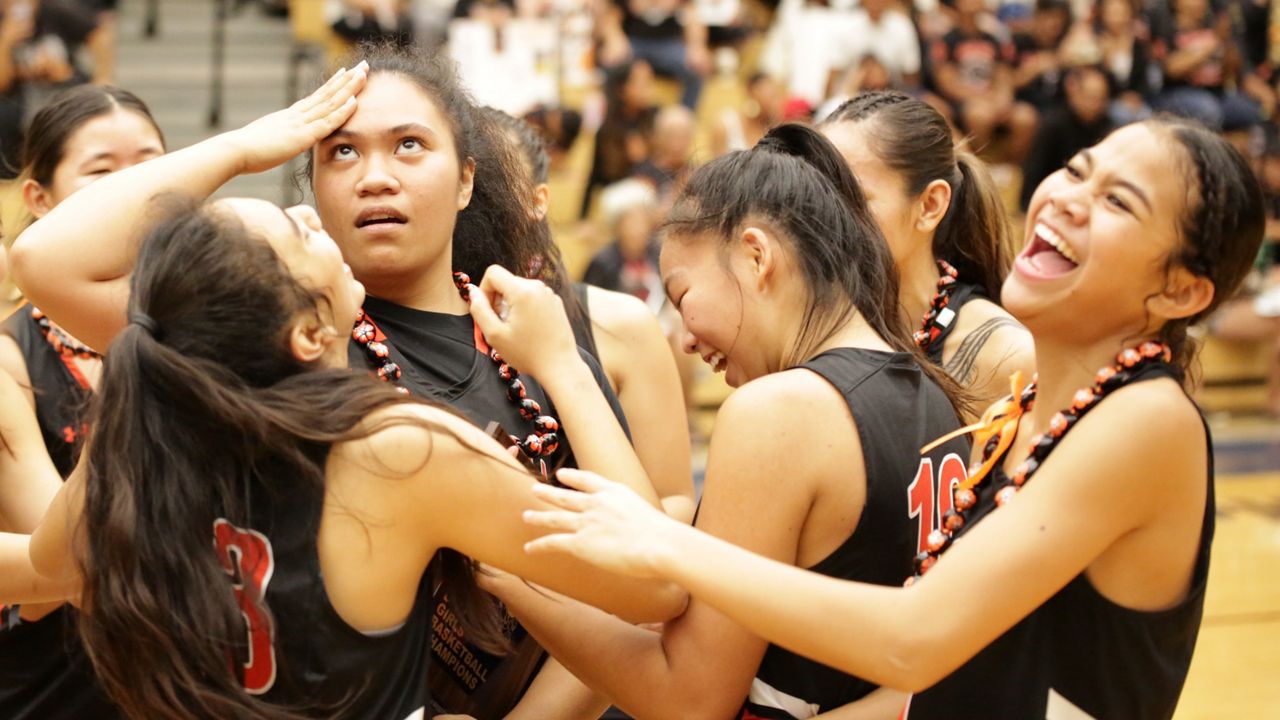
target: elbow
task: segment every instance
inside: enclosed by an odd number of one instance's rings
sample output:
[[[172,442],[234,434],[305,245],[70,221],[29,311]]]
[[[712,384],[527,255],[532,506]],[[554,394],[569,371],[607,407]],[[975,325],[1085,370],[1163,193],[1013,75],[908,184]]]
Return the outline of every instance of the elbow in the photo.
[[[897,641],[891,647],[886,649],[885,675],[878,680],[881,685],[910,693],[919,693],[933,686],[955,669],[956,664],[948,662],[949,654],[939,652],[940,648],[948,647],[946,639],[937,632],[932,632],[925,628],[913,628],[897,636]]]
[[[33,234],[29,228],[18,236],[13,243],[7,250],[7,267],[11,280],[22,292],[25,297],[32,297],[32,285],[34,280],[40,276],[33,266],[38,260],[34,256],[38,254]]]
[[[688,593],[682,588],[672,583],[663,583],[641,596],[641,601],[616,613],[618,617],[632,624],[647,624],[664,623],[682,615],[687,607],[689,599]]]

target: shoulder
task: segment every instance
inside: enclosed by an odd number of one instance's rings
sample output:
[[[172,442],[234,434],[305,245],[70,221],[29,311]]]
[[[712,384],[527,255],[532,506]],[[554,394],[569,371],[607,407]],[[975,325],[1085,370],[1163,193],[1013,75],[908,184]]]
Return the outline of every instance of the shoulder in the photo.
[[[837,425],[842,417],[852,428],[852,419],[843,396],[831,383],[815,372],[802,368],[795,368],[761,377],[741,386],[726,400],[717,416],[716,431],[723,425],[737,432],[768,438],[770,442],[785,436],[788,443],[804,443],[825,434],[824,429]]]
[[[639,337],[653,330],[662,333],[657,320],[646,304],[638,298],[628,294],[607,290],[593,286],[587,286],[587,300],[592,320],[610,331],[626,337]]]
[[[962,307],[953,343],[954,348],[945,362],[945,369],[962,384],[975,391],[981,400],[988,400],[1006,394],[1008,378],[1016,371],[1021,371],[1028,377],[1035,372],[1035,355],[1034,342],[1030,332],[1000,306],[986,299],[975,299]]]
[[[502,454],[501,446],[471,422],[441,407],[417,403],[405,403],[378,409],[367,416],[355,430],[356,439],[334,444],[330,458],[354,464],[372,472],[390,477],[402,477],[416,474],[429,464],[445,463],[464,466],[470,458],[481,453],[496,457]]]
[[[1178,489],[1199,492],[1207,466],[1208,438],[1200,413],[1177,381],[1170,378],[1158,378],[1124,386],[1110,394],[1083,418],[1076,429],[1064,438],[1060,449],[1064,455],[1087,462],[1091,466],[1111,467],[1111,472],[1096,473],[1092,483],[1109,494],[1131,492],[1158,494],[1165,497],[1178,496]]]

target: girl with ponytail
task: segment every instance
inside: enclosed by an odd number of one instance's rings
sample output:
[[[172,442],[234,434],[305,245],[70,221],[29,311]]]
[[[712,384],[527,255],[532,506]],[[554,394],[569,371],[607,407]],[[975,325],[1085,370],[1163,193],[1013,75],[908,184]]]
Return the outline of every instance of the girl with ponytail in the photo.
[[[721,408],[714,428],[697,527],[709,534],[784,563],[835,577],[896,586],[908,576],[932,507],[906,512],[916,493],[963,475],[967,443],[955,439],[920,457],[919,446],[958,427],[955,384],[918,354],[897,309],[897,283],[891,255],[851,172],[830,143],[809,127],[789,123],[772,129],[754,149],[725,155],[695,172],[666,221],[661,263],[665,288],[684,319],[683,349],[701,356],[736,389]],[[699,602],[655,634],[575,604],[553,601],[519,583],[500,579],[489,584],[521,621],[569,670],[636,718],[811,717],[818,709],[837,708],[872,691],[876,685],[775,647]],[[527,309],[538,315],[554,315],[551,302]]]
[[[866,191],[868,204],[887,239],[900,275],[900,306],[911,326],[917,344],[975,397],[978,410],[1007,393],[1010,374],[1019,370],[1029,375],[1035,369],[1030,335],[1000,307],[1000,290],[1014,251],[1001,197],[979,158],[955,145],[948,122],[926,103],[896,91],[866,92],[842,104],[820,124],[822,133],[835,144]]]
[[[1029,205],[1025,247],[1001,290],[1005,307],[1034,334],[1038,379],[995,407],[977,432],[970,478],[950,495],[954,505],[904,588],[830,579],[731,545],[651,511],[618,486],[586,473],[561,473],[561,480],[583,492],[554,489],[537,492],[563,510],[525,516],[534,526],[563,531],[531,543],[529,551],[563,551],[620,572],[678,582],[691,591],[693,607],[709,606],[761,636],[814,659],[913,695],[901,716],[909,720],[964,717],[1004,718],[1089,717],[1101,720],[1172,717],[1190,665],[1203,612],[1215,516],[1212,445],[1207,426],[1184,386],[1195,351],[1185,331],[1231,297],[1256,258],[1265,226],[1263,196],[1249,164],[1221,135],[1184,121],[1156,120],[1124,126],[1041,182]]]
[[[313,211],[250,200],[201,201],[232,177],[276,167],[335,131],[354,113],[368,67],[340,71],[312,96],[249,125],[97,181],[66,200],[27,230],[12,249],[12,267],[19,286],[71,332],[110,352],[93,417],[94,433],[83,461],[63,487],[30,544],[35,569],[54,580],[82,582],[82,640],[106,691],[128,716],[139,718],[295,718],[319,715],[400,719],[433,711],[424,681],[433,638],[433,591],[440,584],[456,601],[442,623],[465,628],[471,640],[499,653],[504,640],[494,607],[476,590],[473,557],[640,621],[661,620],[678,612],[684,597],[663,584],[627,581],[576,562],[531,560],[520,545],[535,536],[519,523],[520,510],[531,507],[531,476],[496,443],[460,417],[347,368],[349,332],[365,294]],[[544,358],[558,369],[547,392],[575,399],[559,420],[589,440],[581,461],[631,477],[656,506],[657,500],[603,399],[584,391],[595,383],[579,357],[506,343],[507,333],[528,320],[517,313],[482,328],[494,348],[527,372],[545,375]],[[543,326],[539,344],[572,336],[568,326]]]

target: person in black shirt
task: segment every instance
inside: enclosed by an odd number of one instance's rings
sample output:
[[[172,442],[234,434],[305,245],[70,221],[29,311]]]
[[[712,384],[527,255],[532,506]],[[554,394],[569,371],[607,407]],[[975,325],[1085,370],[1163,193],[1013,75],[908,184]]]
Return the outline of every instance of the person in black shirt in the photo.
[[[23,134],[31,113],[44,104],[50,94],[68,86],[93,81],[100,84],[111,83],[114,73],[114,46],[111,31],[101,27],[94,12],[82,6],[75,0],[6,0],[0,7],[0,159],[0,177],[12,177],[19,167]],[[77,62],[83,47],[94,59],[92,70],[88,71]]]
[[[837,147],[865,189],[869,206],[888,242],[900,276],[900,301],[917,345],[975,397],[977,411],[1007,393],[1007,377],[1018,369],[1030,374],[1035,367],[1030,335],[999,306],[1000,288],[1011,264],[1009,223],[998,190],[980,159],[954,143],[948,122],[929,104],[900,92],[880,91],[864,93],[840,105],[819,125],[822,132]],[[953,282],[941,286],[944,264],[956,273]]]
[[[911,509],[913,498],[964,477],[966,442],[954,440],[920,458],[918,446],[960,424],[949,395],[957,386],[920,356],[900,320],[893,258],[848,168],[830,143],[810,127],[789,123],[772,129],[753,150],[725,155],[694,173],[668,218],[662,261],[665,288],[684,318],[683,349],[701,356],[736,389],[718,412],[696,525],[708,533],[787,563],[833,577],[897,586],[908,573],[922,525],[928,533],[932,506]],[[580,606],[551,600],[521,584],[501,582],[497,594],[567,668],[636,717],[691,718],[801,718],[857,700],[876,688],[873,683],[800,657],[761,638],[697,601],[659,633],[636,628]],[[528,307],[536,317],[551,314],[549,307]]]
[[[1042,183],[1028,208],[1027,243],[1002,291],[1005,306],[1031,330],[1036,342],[1038,377],[1033,390],[1016,393],[992,413],[974,450],[976,487],[955,492],[957,511],[907,588],[837,581],[756,555],[653,513],[624,489],[588,473],[561,473],[561,481],[588,494],[550,488],[537,492],[563,509],[526,516],[535,526],[563,531],[530,543],[529,552],[567,552],[618,572],[679,582],[693,596],[760,636],[874,682],[914,692],[906,718],[1089,716],[1100,720],[1171,717],[1184,683],[1201,621],[1214,523],[1212,448],[1206,424],[1184,388],[1185,370],[1195,357],[1186,329],[1228,299],[1249,270],[1264,234],[1263,198],[1247,161],[1218,134],[1177,121],[1151,121],[1122,127]]]
[[[59,93],[37,113],[25,141],[20,188],[27,212],[34,218],[42,217],[68,196],[101,177],[164,153],[164,139],[146,105],[130,92],[109,86],[83,85]],[[24,303],[0,325],[0,367],[23,386],[24,406],[33,407],[47,453],[62,478],[71,475],[87,433],[87,409],[102,368],[101,355],[73,337],[29,303]],[[70,607],[26,606],[21,613],[13,608],[8,622],[0,622],[0,718],[108,718],[118,716],[98,688],[77,642],[67,640],[76,613]],[[29,218],[23,218],[8,228],[18,236]]]
[[[1096,144],[1110,132],[1112,125],[1108,112],[1108,90],[1106,77],[1101,70],[1093,67],[1083,67],[1070,70],[1064,82],[1065,99],[1045,114],[1024,164],[1020,206],[1025,211],[1035,190],[1043,179],[1062,167],[1064,163],[1081,150]]]
[[[434,636],[432,594],[438,581],[455,601],[442,623],[465,627],[476,642],[500,645],[503,640],[494,607],[475,593],[473,563],[455,552],[520,572],[639,621],[665,619],[684,605],[682,594],[656,583],[636,584],[571,562],[531,560],[521,549],[532,534],[518,520],[534,478],[495,442],[456,414],[347,369],[347,329],[359,314],[364,292],[313,211],[244,199],[195,204],[233,177],[276,167],[338,129],[354,112],[368,73],[364,63],[339,73],[307,99],[241,128],[103,179],[70,197],[25,232],[12,249],[12,267],[19,287],[73,333],[109,351],[88,457],[65,485],[30,542],[34,568],[53,579],[83,578],[81,634],[109,695],[130,715],[141,717],[296,717],[304,711],[400,719],[429,707],[425,681]],[[585,441],[582,465],[620,472],[656,505],[658,501],[588,367],[571,343],[564,354],[506,342],[508,326],[529,322],[517,311],[504,324],[482,323],[484,335],[510,362],[544,378],[553,396],[574,398],[558,420]],[[543,323],[542,342],[560,348],[572,329]],[[495,280],[487,276],[471,300],[478,305]]]

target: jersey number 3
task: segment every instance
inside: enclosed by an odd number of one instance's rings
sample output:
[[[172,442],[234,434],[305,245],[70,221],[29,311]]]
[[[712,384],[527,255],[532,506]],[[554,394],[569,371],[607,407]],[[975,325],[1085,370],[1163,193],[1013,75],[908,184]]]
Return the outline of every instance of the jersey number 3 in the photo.
[[[918,519],[918,540],[917,553],[926,551],[928,534],[940,527],[941,520],[952,507],[953,503],[952,489],[967,478],[965,463],[957,454],[949,453],[943,459],[938,471],[935,476],[932,458],[922,458],[915,477],[909,486],[909,517]]]
[[[214,545],[221,564],[231,580],[237,602],[246,623],[248,638],[248,656],[244,666],[244,686],[247,693],[256,695],[266,693],[273,686],[276,676],[276,662],[273,643],[274,635],[271,617],[265,612],[262,601],[274,570],[274,560],[270,543],[262,533],[237,527],[220,518],[214,521]]]

